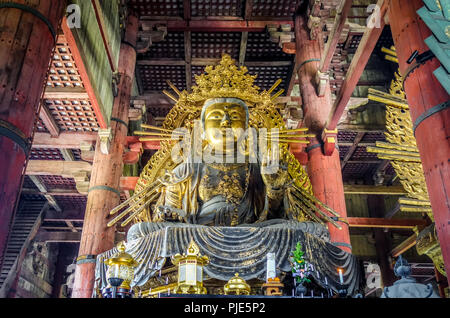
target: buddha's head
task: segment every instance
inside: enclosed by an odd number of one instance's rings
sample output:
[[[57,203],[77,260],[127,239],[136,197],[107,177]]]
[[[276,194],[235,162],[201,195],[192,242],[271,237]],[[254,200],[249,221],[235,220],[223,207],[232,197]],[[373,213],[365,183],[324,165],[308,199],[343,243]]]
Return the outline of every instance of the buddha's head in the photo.
[[[203,108],[201,117],[205,140],[216,149],[224,149],[225,145],[231,142],[236,142],[242,135],[248,127],[249,119],[249,111],[245,102],[239,99],[233,98],[214,98],[206,101]]]

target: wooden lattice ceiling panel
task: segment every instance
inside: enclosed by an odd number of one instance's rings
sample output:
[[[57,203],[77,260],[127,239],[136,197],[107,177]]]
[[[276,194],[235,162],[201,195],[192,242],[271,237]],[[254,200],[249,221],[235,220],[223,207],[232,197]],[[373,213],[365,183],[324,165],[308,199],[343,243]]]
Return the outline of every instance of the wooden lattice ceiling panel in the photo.
[[[386,141],[386,138],[384,132],[369,132],[367,133],[366,133],[361,142],[371,142],[375,143],[377,141]]]
[[[76,99],[72,98],[70,99],[65,99],[61,100],[53,99],[45,99],[45,103],[59,127],[61,131],[68,132],[97,132],[100,126],[99,125],[91,103],[88,99]]]
[[[56,196],[54,197],[59,206],[64,210],[81,211],[86,211],[87,197],[81,196]]]
[[[75,62],[70,48],[64,36],[59,34],[57,42],[56,47],[51,64],[47,81],[47,86],[55,88],[65,87],[80,88],[84,87],[79,71]]]
[[[248,69],[250,74],[258,74],[257,78],[254,83],[262,90],[269,90],[275,83],[278,79],[282,79],[283,83],[279,87],[278,89],[287,89],[287,85],[289,85],[290,76],[291,72],[291,66],[249,66]]]
[[[48,129],[47,128],[39,116],[38,116],[35,123],[36,127],[36,131],[40,133],[49,133]]]
[[[295,13],[298,8],[303,2],[303,0],[253,0],[252,17],[256,18],[271,17],[277,18],[277,17],[281,18],[292,17]]]
[[[351,147],[347,146],[339,146],[339,150],[340,158],[341,161],[344,160],[344,159]]]
[[[184,32],[168,32],[168,33],[164,41],[153,43],[148,52],[144,54],[139,56],[139,59],[149,60],[152,59],[161,59],[165,58],[180,59],[184,59],[185,57],[184,36]]]
[[[238,32],[216,32],[212,33],[198,32],[192,32],[192,58],[204,58],[221,59],[223,52],[228,54],[234,59],[239,59],[240,47],[242,34]]]
[[[345,181],[351,179],[364,179],[365,175],[369,173],[370,173],[376,169],[378,165],[377,164],[359,163],[353,163],[349,162],[345,167],[343,173],[344,182]]]
[[[290,55],[283,52],[278,43],[270,42],[270,35],[266,32],[250,32],[248,35],[246,58],[247,61],[255,61],[286,60],[292,60],[294,55]]]
[[[358,133],[353,131],[339,131],[338,135],[338,139],[339,143],[353,143]]]
[[[144,90],[147,91],[155,91],[162,92],[163,90],[167,90],[170,88],[166,82],[168,80],[172,82],[178,89],[182,90],[186,88],[186,83],[185,66],[153,65],[140,65],[139,72]]]
[[[30,154],[30,160],[50,160],[59,161],[64,160],[63,156],[60,151],[59,149],[50,149],[32,148]]]
[[[218,16],[241,17],[243,13],[245,5],[245,0],[191,0],[191,16],[198,17]]]
[[[365,146],[360,146],[358,147],[357,147],[352,157],[351,156],[351,160],[379,160],[376,153],[371,153],[367,152],[367,147]]]
[[[128,7],[139,14],[142,17],[179,17],[183,17],[184,13],[184,9],[183,0],[128,0]]]
[[[29,189],[37,191],[39,191],[35,184],[34,183],[30,178],[29,176],[25,176],[23,184],[23,188],[25,189]]]
[[[81,157],[81,150],[79,149],[71,149],[73,156],[75,161],[83,161]]]
[[[76,191],[76,184],[74,179],[72,178],[64,178],[60,176],[39,176],[39,177],[44,185],[48,191],[57,190],[72,190]]]

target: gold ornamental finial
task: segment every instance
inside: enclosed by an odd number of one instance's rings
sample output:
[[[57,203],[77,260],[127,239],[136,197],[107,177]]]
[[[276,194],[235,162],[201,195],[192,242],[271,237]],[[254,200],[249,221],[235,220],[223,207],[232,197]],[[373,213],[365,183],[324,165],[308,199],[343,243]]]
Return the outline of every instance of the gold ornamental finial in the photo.
[[[196,76],[197,85],[192,88],[192,93],[187,96],[188,100],[194,103],[203,102],[212,98],[237,98],[252,104],[257,104],[264,105],[271,102],[271,94],[267,91],[260,92],[260,88],[254,84],[255,80],[258,76],[248,74],[248,69],[245,67],[237,67],[236,62],[228,54],[224,54],[220,63],[216,66],[206,66],[204,75]]]
[[[225,284],[224,289],[225,295],[250,295],[251,289],[250,285],[242,278],[240,277],[238,273],[236,273],[234,277],[230,279],[226,285]]]

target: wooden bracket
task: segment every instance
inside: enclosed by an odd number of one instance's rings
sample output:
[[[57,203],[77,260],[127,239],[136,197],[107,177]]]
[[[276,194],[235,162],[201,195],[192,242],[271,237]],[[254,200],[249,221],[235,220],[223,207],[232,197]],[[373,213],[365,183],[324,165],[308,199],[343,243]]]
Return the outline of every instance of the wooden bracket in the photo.
[[[325,156],[330,156],[333,154],[336,147],[337,141],[338,130],[329,130],[325,129],[322,136],[323,137],[324,145],[324,152]]]
[[[317,95],[320,97],[326,96],[325,95],[327,85],[329,82],[329,75],[318,71],[316,74],[316,79],[315,77],[316,83]]]
[[[99,130],[100,144],[102,154],[107,155],[109,154],[110,150],[111,143],[112,139],[112,132],[111,128],[107,128],[109,129],[101,129]]]

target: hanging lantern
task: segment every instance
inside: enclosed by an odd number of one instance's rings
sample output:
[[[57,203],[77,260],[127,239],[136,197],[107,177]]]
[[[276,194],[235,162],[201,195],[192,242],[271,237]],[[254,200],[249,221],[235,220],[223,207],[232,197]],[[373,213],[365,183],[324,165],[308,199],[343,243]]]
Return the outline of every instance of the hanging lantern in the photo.
[[[228,281],[229,282],[224,286],[225,295],[250,295],[251,289],[250,285],[246,283],[246,281],[240,277],[238,273],[236,273],[234,277]]]
[[[189,246],[186,254],[182,255],[178,254],[172,257],[172,263],[176,266],[178,266],[178,284],[175,293],[180,294],[207,294],[206,288],[203,287],[203,267],[209,263],[209,257],[200,255],[200,251],[198,246],[193,240]]]
[[[125,245],[122,241],[118,246],[119,253],[118,253],[111,258],[106,260],[105,263],[108,267],[106,274],[107,281],[109,282],[109,286],[105,289],[108,291],[113,289],[113,294],[118,291],[118,294],[122,292],[126,294],[127,292],[131,294],[131,285],[130,285],[134,278],[134,271],[138,264],[132,257],[131,255],[125,252]]]

